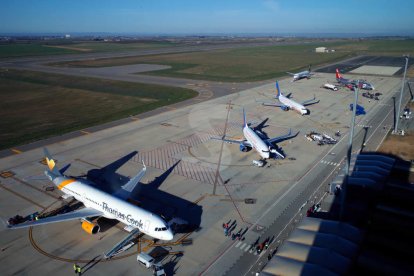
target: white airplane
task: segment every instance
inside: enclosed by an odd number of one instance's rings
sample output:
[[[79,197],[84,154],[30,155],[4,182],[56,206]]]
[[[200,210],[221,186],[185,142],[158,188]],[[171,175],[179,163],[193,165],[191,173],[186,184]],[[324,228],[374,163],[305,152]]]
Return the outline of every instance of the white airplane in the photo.
[[[243,128],[242,128],[245,139],[241,140],[233,140],[221,138],[221,139],[212,137],[214,138],[212,139],[226,141],[224,142],[239,144],[240,146],[240,151],[246,152],[252,148],[256,150],[263,159],[276,158],[280,158],[284,160],[285,156],[277,146],[274,146],[275,143],[294,137],[300,132],[292,135],[290,130],[288,134],[269,139],[257,128],[252,128],[248,126],[244,109],[243,110],[243,117],[244,119]]]
[[[314,98],[301,103],[298,103],[290,99],[291,93],[286,96],[283,95],[280,90],[278,82],[276,80],[276,89],[277,93],[275,98],[279,100],[280,104],[276,103],[270,103],[262,102],[262,105],[269,106],[273,106],[280,107],[282,110],[287,111],[290,109],[294,110],[300,114],[302,115],[306,115],[310,113],[310,111],[304,106],[315,104],[319,102],[319,101]]]
[[[133,204],[126,201],[136,186],[145,174],[146,170],[145,163],[143,169],[112,195],[93,187],[94,183],[85,179],[77,179],[63,175],[56,166],[55,162],[50,156],[46,148],[44,150],[48,167],[44,174],[67,196],[71,196],[85,205],[85,208],[58,215],[14,225],[9,225],[9,228],[14,229],[29,227],[58,222],[80,219],[82,222],[82,227],[87,233],[92,234],[98,233],[100,229],[99,225],[92,223],[90,217],[102,216],[111,219],[115,219],[127,225],[129,229],[133,229],[128,237],[116,245],[112,250],[105,254],[106,257],[110,257],[130,240],[132,236],[140,232],[161,240],[173,240],[173,234],[166,221],[159,216]]]
[[[292,82],[299,80],[303,78],[305,78],[310,79],[313,74],[312,72],[311,74],[311,66],[310,64],[308,70],[299,72],[297,73],[285,72],[288,74],[293,76]]]

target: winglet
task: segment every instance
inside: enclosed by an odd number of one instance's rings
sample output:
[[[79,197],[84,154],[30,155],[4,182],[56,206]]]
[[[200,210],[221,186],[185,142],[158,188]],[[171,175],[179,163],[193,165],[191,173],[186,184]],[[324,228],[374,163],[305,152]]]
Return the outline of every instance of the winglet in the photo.
[[[281,94],[281,92],[279,86],[278,81],[276,81],[276,99],[278,99]]]

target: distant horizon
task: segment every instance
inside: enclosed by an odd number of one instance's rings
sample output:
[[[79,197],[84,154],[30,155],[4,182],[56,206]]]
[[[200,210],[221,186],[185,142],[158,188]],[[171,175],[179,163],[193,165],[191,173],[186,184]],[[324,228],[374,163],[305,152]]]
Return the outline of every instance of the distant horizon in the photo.
[[[303,35],[320,34],[337,34],[384,35],[414,35],[414,18],[412,14],[414,7],[414,1],[394,0],[349,0],[343,3],[326,0],[311,1],[305,0],[288,1],[284,0],[231,0],[221,1],[217,0],[203,1],[180,0],[176,1],[162,0],[122,0],[118,1],[106,0],[91,0],[85,1],[79,0],[63,1],[47,0],[37,1],[15,0],[5,0],[0,2],[0,33],[9,34],[81,33],[111,33],[122,34],[159,35],[258,34],[299,34]]]
[[[144,33],[122,32],[38,32],[34,33],[30,32],[17,32],[15,33],[0,33],[0,36],[5,37],[9,36],[12,37],[27,36],[31,37],[42,36],[62,36],[69,35],[72,37],[99,36],[122,36],[145,37],[189,37],[193,36],[222,37],[249,37],[253,38],[255,37],[284,38],[303,37],[314,38],[352,38],[387,37],[414,38],[414,32],[410,33],[360,33],[356,32],[348,33],[332,33],[328,32],[316,33],[291,33],[287,32],[273,33]]]

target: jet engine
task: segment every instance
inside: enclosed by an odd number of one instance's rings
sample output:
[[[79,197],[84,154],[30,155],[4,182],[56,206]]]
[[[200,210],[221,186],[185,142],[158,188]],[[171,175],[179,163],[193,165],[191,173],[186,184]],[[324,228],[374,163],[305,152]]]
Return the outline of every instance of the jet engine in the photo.
[[[83,220],[82,223],[82,229],[89,234],[91,234],[93,235],[98,233],[100,229],[99,225],[86,220]]]
[[[289,109],[289,107],[287,106],[281,106],[280,108],[284,111],[288,111]]]
[[[248,152],[251,148],[250,147],[245,145],[241,143],[240,146],[240,151],[244,152]]]

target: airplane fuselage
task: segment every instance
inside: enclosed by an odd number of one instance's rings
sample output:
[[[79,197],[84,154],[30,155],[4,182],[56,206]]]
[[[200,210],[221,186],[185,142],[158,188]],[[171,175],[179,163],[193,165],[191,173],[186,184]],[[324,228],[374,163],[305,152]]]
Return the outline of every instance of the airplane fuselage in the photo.
[[[302,105],[292,100],[281,94],[279,96],[279,100],[282,104],[295,111],[302,115],[305,115],[309,113],[309,110],[307,109]]]
[[[269,147],[267,145],[257,134],[254,130],[247,126],[246,125],[243,129],[243,134],[246,139],[259,154],[263,159],[269,159],[270,157]]]
[[[308,71],[304,71],[297,73],[293,75],[293,77],[294,81],[299,80],[303,78],[310,78],[310,72]]]
[[[52,179],[56,186],[66,194],[71,195],[87,207],[103,212],[103,216],[110,219],[115,219],[125,224],[134,228],[138,228],[142,232],[155,238],[162,240],[170,240],[173,238],[173,234],[164,220],[157,215],[146,210],[93,187],[90,184],[87,180],[81,179],[75,179],[63,176]],[[46,171],[46,175],[50,177]]]

